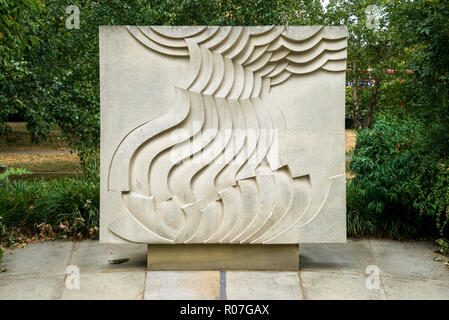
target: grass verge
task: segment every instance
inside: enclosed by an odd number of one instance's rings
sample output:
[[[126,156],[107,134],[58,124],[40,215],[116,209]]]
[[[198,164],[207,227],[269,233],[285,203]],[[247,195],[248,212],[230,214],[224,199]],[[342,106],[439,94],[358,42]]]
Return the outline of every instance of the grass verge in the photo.
[[[92,178],[83,177],[71,178],[64,177],[46,181],[42,179],[31,181],[12,181],[0,184],[0,242],[2,246],[8,247],[37,240],[73,237],[79,238],[88,237],[97,237],[99,221],[99,182],[98,177]]]

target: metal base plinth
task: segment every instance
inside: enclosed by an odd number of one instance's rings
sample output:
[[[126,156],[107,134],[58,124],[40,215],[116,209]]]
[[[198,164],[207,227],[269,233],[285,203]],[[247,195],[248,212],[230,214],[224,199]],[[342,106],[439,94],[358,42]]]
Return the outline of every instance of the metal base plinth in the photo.
[[[268,245],[257,244],[253,245],[213,244],[188,244],[160,245],[148,245],[147,258],[147,270],[157,271],[168,270],[266,270],[295,271],[299,269],[299,253],[298,244],[290,244]]]

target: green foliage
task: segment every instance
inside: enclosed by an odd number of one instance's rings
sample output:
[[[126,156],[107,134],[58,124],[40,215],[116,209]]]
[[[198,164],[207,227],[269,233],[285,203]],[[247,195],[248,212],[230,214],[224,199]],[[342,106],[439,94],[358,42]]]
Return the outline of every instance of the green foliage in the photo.
[[[126,1],[113,0],[101,3],[91,0],[80,1],[38,0],[26,1],[20,0],[6,1],[0,0],[0,29],[2,33],[0,53],[2,57],[0,91],[0,135],[8,130],[5,124],[9,116],[16,114],[22,115],[27,123],[27,127],[36,142],[47,138],[52,129],[57,125],[61,130],[62,136],[79,155],[84,165],[92,167],[91,161],[96,162],[99,146],[100,124],[99,109],[99,62],[98,29],[99,25],[261,25],[284,24],[314,24],[316,19],[323,12],[319,1],[271,0],[247,0],[243,1],[217,0],[154,0],[150,2],[140,0]],[[66,8],[70,5],[77,5],[80,10],[80,29],[69,29],[65,28]]]
[[[355,176],[347,182],[348,229],[350,234],[354,236],[367,235],[388,235],[394,238],[407,237],[416,237],[435,234],[448,235],[449,175],[448,166],[440,164],[436,166],[433,158],[423,153],[422,137],[426,129],[421,121],[413,118],[401,119],[391,116],[378,118],[372,128],[360,131],[357,140],[357,147],[352,158],[349,169]]]
[[[79,177],[81,178],[63,178],[46,181],[14,181],[0,186],[0,241],[8,245],[13,243],[18,233],[33,234],[39,231],[39,227],[42,223],[50,225],[52,229],[57,234],[69,236],[76,236],[92,234],[93,230],[98,230],[99,220],[99,179]]]
[[[99,85],[98,25],[239,25],[304,24],[347,25],[349,30],[348,49],[348,80],[366,79],[368,73],[378,80],[378,93],[371,89],[357,90],[360,103],[354,110],[353,90],[347,89],[347,116],[358,119],[360,127],[369,127],[371,114],[379,116],[372,129],[360,131],[350,168],[356,176],[347,182],[348,230],[351,235],[366,235],[419,236],[429,230],[448,236],[449,170],[449,85],[449,4],[443,0],[424,1],[330,0],[325,12],[318,0],[304,1],[284,0],[154,0],[149,2],[141,0],[100,2],[92,0],[0,0],[0,130],[0,134],[8,134],[7,120],[14,115],[22,115],[35,142],[46,138],[56,125],[61,129],[62,136],[80,156],[83,164],[83,178],[30,182],[13,182],[0,186],[0,235],[4,240],[14,234],[16,228],[35,230],[43,221],[58,229],[61,222],[67,222],[69,233],[85,232],[98,224]],[[80,30],[65,29],[66,8],[69,4],[80,7]],[[379,30],[366,27],[366,7],[374,4],[382,9]],[[382,71],[392,68],[400,73],[393,77]],[[414,75],[404,74],[405,70],[414,70]]]
[[[445,159],[444,161],[438,162],[431,156],[422,156],[420,163],[420,169],[416,177],[415,181],[418,192],[417,196],[414,199],[414,206],[421,214],[435,217],[436,221],[436,226],[441,235],[446,236],[448,235],[449,227],[449,159]]]
[[[400,79],[392,79],[383,83],[382,83],[379,94],[378,104],[379,102],[378,110],[377,114],[384,114],[388,113],[400,116],[407,114],[408,98],[405,92],[408,80]],[[410,75],[404,74],[398,76],[399,78],[403,78],[408,79]]]
[[[383,89],[382,85],[385,81],[389,81],[397,77],[384,72],[389,69],[403,71],[402,56],[402,48],[398,46],[396,40],[397,34],[392,31],[391,17],[396,5],[392,1],[364,0],[329,0],[323,24],[347,26],[349,35],[348,39],[347,80],[352,80],[354,84],[361,80],[372,79],[376,80],[372,87],[364,88],[355,85],[346,91],[346,114],[353,124],[356,130],[369,127],[378,108],[379,102],[379,97],[382,93]],[[366,10],[373,6],[379,10],[378,25],[367,26],[367,22],[373,22]]]
[[[401,36],[400,38],[410,53],[410,59],[408,63],[411,69],[416,72],[408,83],[408,98],[413,108],[409,108],[411,112],[417,113],[425,122],[428,129],[425,137],[429,152],[433,153],[439,162],[445,162],[449,155],[449,63],[449,2],[440,0],[434,1],[416,1],[402,5],[397,12],[402,28],[398,27],[398,32]]]
[[[417,156],[411,148],[414,142],[415,133],[421,129],[417,123],[411,121],[403,123],[393,118],[381,118],[376,121],[372,128],[360,131],[357,137],[357,147],[353,155],[349,169],[356,176],[347,182],[348,213],[351,218],[347,221],[366,220],[360,223],[360,227],[352,227],[348,229],[355,229],[354,235],[380,233],[390,233],[394,237],[399,237],[403,235],[415,235],[421,222],[412,205],[411,200],[415,191],[410,189],[410,182],[418,164]]]
[[[441,247],[438,251],[443,254],[449,255],[449,241],[448,241],[444,239],[438,239],[435,241],[437,245]]]
[[[400,75],[407,81],[389,81],[384,84],[379,100],[382,105],[381,112],[384,116],[379,118],[371,130],[361,131],[357,139],[357,146],[350,167],[355,175],[347,184],[349,230],[354,234],[390,234],[394,237],[407,236],[415,237],[432,234],[448,238],[449,232],[449,78],[449,26],[449,4],[445,1],[395,1],[393,7],[389,14],[390,30],[394,35],[395,44],[401,49],[402,62],[400,64],[402,70],[414,70],[411,76]],[[365,224],[374,225],[371,229]]]
[[[8,168],[7,170],[0,174],[0,181],[4,180],[5,179],[9,176],[14,175],[22,175],[31,174],[33,173],[24,168]]]
[[[39,44],[39,39],[32,34],[37,31],[38,24],[33,21],[36,13],[39,12],[39,2],[36,0],[12,0],[10,1],[0,0],[0,106],[0,134],[8,134],[9,128],[4,124],[10,115],[18,112],[23,109],[23,101],[20,97],[22,92],[26,91],[27,81],[31,75],[30,64],[27,58],[27,54],[31,51]]]

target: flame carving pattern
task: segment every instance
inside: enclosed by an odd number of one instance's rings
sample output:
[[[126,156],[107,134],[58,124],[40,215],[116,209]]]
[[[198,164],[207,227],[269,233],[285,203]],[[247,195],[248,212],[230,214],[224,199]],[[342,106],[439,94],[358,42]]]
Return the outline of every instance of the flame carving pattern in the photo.
[[[321,27],[311,27],[299,37],[284,27],[195,27],[189,28],[139,27],[131,26],[126,29],[142,45],[158,53],[172,57],[190,59],[187,73],[175,85],[177,96],[176,102],[164,116],[142,124],[127,135],[118,146],[109,165],[107,189],[121,192],[125,215],[108,226],[113,233],[129,241],[148,243],[265,243],[282,238],[301,217],[311,200],[309,175],[293,177],[288,165],[282,162],[279,152],[280,146],[275,133],[285,129],[286,121],[281,111],[276,107],[264,104],[264,97],[268,95],[271,87],[280,85],[293,76],[324,70],[331,72],[343,72],[346,67],[346,37],[336,37]],[[173,136],[175,129],[184,129],[188,134]]]

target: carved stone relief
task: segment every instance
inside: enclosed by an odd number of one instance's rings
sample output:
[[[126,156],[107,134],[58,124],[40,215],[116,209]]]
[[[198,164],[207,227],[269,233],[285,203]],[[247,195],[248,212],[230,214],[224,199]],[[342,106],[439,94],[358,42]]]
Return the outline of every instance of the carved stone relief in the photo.
[[[153,244],[194,243],[268,244],[310,242],[344,242],[346,238],[345,221],[344,104],[347,36],[346,29],[341,27],[292,27],[278,26],[256,27],[202,27],[122,26],[124,27],[100,27],[101,124],[101,242],[128,241]]]

